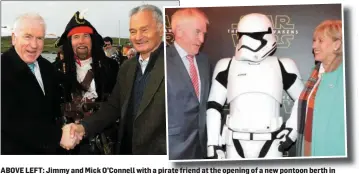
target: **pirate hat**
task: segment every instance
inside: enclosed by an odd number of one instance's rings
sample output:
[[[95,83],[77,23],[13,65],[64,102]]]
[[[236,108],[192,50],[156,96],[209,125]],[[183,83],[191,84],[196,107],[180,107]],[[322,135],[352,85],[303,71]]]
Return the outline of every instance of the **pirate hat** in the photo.
[[[81,12],[77,11],[70,20],[66,27],[64,32],[60,38],[56,41],[55,46],[56,47],[62,46],[71,35],[78,33],[89,33],[94,35],[93,39],[95,39],[98,44],[102,47],[104,44],[103,38],[91,24],[90,22],[85,19],[84,18],[84,12]]]

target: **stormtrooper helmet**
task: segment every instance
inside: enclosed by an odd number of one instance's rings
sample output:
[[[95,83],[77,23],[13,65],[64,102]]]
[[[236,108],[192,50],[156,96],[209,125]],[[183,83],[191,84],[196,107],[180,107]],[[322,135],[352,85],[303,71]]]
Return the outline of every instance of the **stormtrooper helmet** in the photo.
[[[276,40],[273,29],[272,23],[266,15],[257,13],[252,13],[242,17],[239,22],[237,28],[238,43],[236,47],[235,54],[235,60],[245,60],[249,61],[258,62],[262,61],[276,49]]]

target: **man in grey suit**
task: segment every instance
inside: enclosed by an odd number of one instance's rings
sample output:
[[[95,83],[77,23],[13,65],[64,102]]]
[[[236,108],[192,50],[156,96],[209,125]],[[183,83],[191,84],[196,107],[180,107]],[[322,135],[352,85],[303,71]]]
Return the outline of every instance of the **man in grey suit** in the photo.
[[[169,160],[198,159],[205,157],[206,153],[206,133],[205,129],[206,107],[209,91],[211,74],[210,65],[206,56],[198,51],[204,41],[205,34],[207,30],[208,20],[205,14],[198,9],[193,9],[188,8],[177,10],[173,15],[171,20],[172,30],[174,34],[175,42],[166,48],[167,70],[167,91],[168,113],[168,118]]]

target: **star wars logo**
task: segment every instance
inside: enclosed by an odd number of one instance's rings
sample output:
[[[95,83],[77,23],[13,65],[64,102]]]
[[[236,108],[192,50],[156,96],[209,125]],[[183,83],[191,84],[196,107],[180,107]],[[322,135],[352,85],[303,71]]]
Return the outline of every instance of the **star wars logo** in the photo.
[[[291,18],[287,15],[267,15],[272,22],[274,28],[273,29],[277,42],[277,48],[289,48],[291,44],[291,41],[294,40],[296,34],[297,36],[298,32],[299,31],[295,29],[295,24],[291,23]],[[232,23],[230,29],[228,29],[228,33],[231,34],[234,48],[236,46],[238,42],[237,31],[237,23]]]
[[[173,43],[174,41],[174,35],[171,28],[171,24],[170,19],[168,15],[165,15],[166,32],[166,44],[169,45]]]

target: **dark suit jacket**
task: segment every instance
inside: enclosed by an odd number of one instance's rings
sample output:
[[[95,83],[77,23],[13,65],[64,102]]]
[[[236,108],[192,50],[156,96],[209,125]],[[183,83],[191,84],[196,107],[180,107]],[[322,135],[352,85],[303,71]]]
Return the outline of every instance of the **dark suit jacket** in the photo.
[[[172,45],[166,48],[167,74],[167,90],[168,116],[169,158],[170,160],[189,159],[200,159],[205,157],[207,148],[206,147],[207,136],[206,135],[206,106],[209,94],[211,75],[211,69],[207,57],[200,52],[196,57],[201,84],[201,90],[200,103],[198,100],[196,95],[189,75],[182,61],[180,56],[173,44]]]
[[[149,78],[136,116],[133,123],[132,149],[132,153],[136,155],[144,155],[148,154],[155,155],[166,155],[166,126],[165,103],[164,63],[163,43],[161,45],[155,52],[151,53],[150,60],[154,56],[159,56],[156,61]],[[107,102],[102,105],[100,110],[94,115],[83,120],[82,123],[86,130],[86,134],[90,135],[90,136],[101,131],[106,126],[116,121],[117,118],[120,118],[120,123],[119,138],[121,141],[123,134],[126,121],[125,119],[127,114],[128,103],[131,96],[133,83],[134,83],[136,68],[138,62],[138,58],[133,58],[125,62],[121,67],[120,67],[115,87]]]
[[[56,95],[57,86],[54,80],[55,74],[54,68],[50,62],[40,56],[37,60],[39,65],[45,92],[45,96],[35,76],[31,71],[27,64],[20,59],[14,48],[11,48],[1,56],[1,144],[1,154],[54,154],[61,148],[59,144],[61,139],[62,132],[61,127],[61,123],[56,123],[60,116],[60,110]]]

